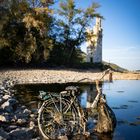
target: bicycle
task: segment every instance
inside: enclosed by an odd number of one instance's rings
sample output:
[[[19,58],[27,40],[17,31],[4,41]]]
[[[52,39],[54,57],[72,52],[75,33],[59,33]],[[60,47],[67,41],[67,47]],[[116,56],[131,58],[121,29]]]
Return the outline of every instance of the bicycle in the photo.
[[[76,95],[80,94],[80,91],[78,87],[69,86],[63,91],[58,94],[56,93],[44,92],[40,92],[40,95],[41,97],[44,101],[41,107],[38,112],[38,126],[40,131],[42,135],[45,139],[56,139],[60,137],[58,136],[81,134],[85,134],[86,130],[86,125],[87,119],[84,111],[80,105],[76,96]],[[96,88],[98,93],[92,105],[92,108],[95,108],[99,99],[101,92],[99,86],[99,80],[96,80]],[[106,70],[100,80],[107,74],[108,74],[109,70]]]
[[[78,87],[77,87],[70,86],[66,88],[65,91],[60,92],[60,94],[52,93],[48,93],[42,92],[45,101],[43,103],[40,109],[39,108],[38,122],[38,126],[41,133],[44,138],[49,139],[56,139],[60,136],[65,135],[73,135],[79,133],[84,133],[85,131],[85,118],[84,113],[78,102],[77,98],[75,95],[75,94],[79,94],[79,90]]]

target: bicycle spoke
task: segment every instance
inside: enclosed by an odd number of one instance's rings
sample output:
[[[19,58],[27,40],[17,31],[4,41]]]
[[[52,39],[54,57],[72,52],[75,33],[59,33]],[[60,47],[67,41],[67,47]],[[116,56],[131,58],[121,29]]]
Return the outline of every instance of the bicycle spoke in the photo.
[[[62,97],[60,92],[60,112],[62,115]]]
[[[52,100],[57,111],[59,112],[59,110],[54,101],[52,96],[50,95],[52,94],[49,94]]]
[[[66,114],[67,112],[71,107],[71,106],[74,102],[76,97],[74,97],[73,102],[72,100],[69,106],[65,112],[63,113]]]

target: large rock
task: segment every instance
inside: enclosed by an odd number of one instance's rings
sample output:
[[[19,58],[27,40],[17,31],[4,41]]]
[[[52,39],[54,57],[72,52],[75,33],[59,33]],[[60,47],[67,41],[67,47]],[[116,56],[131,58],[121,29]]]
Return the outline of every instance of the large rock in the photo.
[[[13,130],[9,133],[10,137],[10,140],[31,140],[31,139],[33,136],[33,130],[28,128],[20,128],[22,129],[18,128],[14,130]]]

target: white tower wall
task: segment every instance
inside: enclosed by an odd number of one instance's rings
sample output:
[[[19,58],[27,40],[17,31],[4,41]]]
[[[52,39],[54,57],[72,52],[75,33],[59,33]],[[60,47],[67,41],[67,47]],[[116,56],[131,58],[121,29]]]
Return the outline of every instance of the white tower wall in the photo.
[[[89,35],[90,36],[87,40],[87,62],[97,63],[101,63],[102,61],[102,33],[101,22],[101,18],[97,17],[96,19],[96,23],[93,29],[94,30],[89,30],[88,28],[87,32]]]

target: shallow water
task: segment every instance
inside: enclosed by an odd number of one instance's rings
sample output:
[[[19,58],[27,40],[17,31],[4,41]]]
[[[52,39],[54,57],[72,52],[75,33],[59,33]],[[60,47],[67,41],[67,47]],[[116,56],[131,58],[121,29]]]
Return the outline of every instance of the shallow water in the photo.
[[[132,140],[139,140],[140,138],[140,80],[131,80],[133,81],[127,80],[120,80],[118,81],[114,81],[114,82],[110,84],[106,83],[103,84],[103,92],[106,94],[108,103],[109,106],[112,107],[113,111],[114,111],[117,118],[117,126],[114,133],[113,140],[119,139]]]
[[[112,83],[108,83],[106,82],[101,85],[102,87],[102,91],[105,95],[106,93],[107,101],[108,105],[112,108],[116,116],[117,120],[117,125],[113,134],[109,135],[104,135],[92,134],[90,138],[88,139],[105,140],[139,140],[140,138],[140,80],[117,80],[119,81],[115,81]],[[20,101],[21,102],[26,105],[31,109],[35,109],[38,107],[38,103],[40,100],[38,99],[39,91],[43,90],[44,91],[59,92],[65,89],[66,85],[54,84],[56,85],[24,85],[16,86],[18,92],[17,97]],[[87,108],[90,107],[91,103],[92,103],[96,95],[95,85],[93,84],[89,84],[87,85],[83,84],[81,85],[77,85],[79,86],[81,90],[81,94],[78,98],[80,103],[83,108]],[[93,123],[89,118],[88,126],[93,127]]]

